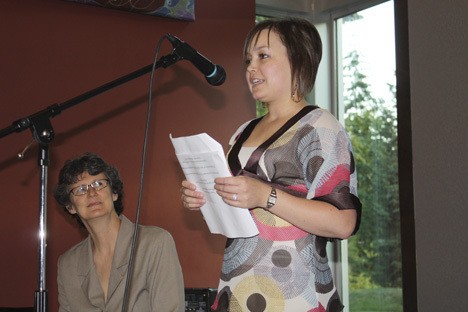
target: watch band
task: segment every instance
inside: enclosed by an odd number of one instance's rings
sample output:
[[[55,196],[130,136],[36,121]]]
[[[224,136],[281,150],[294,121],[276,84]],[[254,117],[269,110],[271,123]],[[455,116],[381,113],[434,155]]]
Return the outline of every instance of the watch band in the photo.
[[[267,210],[271,209],[276,203],[277,197],[276,189],[273,187],[272,186],[268,199],[266,207]]]

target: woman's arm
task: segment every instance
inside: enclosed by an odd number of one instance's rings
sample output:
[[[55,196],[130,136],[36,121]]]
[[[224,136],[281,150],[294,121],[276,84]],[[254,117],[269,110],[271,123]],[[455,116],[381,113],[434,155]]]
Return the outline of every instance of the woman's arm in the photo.
[[[150,288],[150,296],[152,311],[169,312],[181,312],[185,311],[184,285],[182,272],[174,240],[168,231],[163,230],[155,237],[150,237],[153,241],[151,245],[154,250],[151,251],[151,264],[148,272],[148,276]]]
[[[70,308],[67,297],[65,293],[65,289],[63,283],[63,274],[64,274],[63,270],[66,270],[63,265],[62,262],[62,258],[60,257],[58,261],[57,279],[58,289],[58,290],[59,312],[67,312],[71,311]]]
[[[356,224],[357,212],[353,209],[340,210],[331,204],[317,200],[301,198],[280,190],[276,189],[277,197],[276,204],[268,210],[279,217],[301,229],[319,236],[334,238],[347,239],[353,232]],[[237,207],[250,209],[257,207],[266,208],[271,189],[270,185],[259,180],[243,176],[233,177],[217,178],[215,181],[215,188],[219,194],[227,204]],[[233,194],[237,194],[235,199]]]

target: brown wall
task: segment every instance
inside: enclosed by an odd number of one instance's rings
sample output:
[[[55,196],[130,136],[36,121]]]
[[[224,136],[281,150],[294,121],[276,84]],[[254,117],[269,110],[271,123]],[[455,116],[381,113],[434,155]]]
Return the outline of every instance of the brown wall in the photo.
[[[178,136],[207,132],[225,146],[231,134],[240,123],[254,116],[254,106],[245,84],[241,52],[244,37],[254,23],[255,5],[253,0],[220,1],[216,0],[195,1],[196,22],[191,22],[143,15],[56,0],[0,0],[0,107],[0,129],[6,128],[14,121],[32,114],[52,104],[60,104],[94,88],[152,63],[157,42],[165,33],[171,33],[186,41],[227,71],[227,82],[219,87],[210,86],[199,72],[186,60],[156,72],[153,92],[152,115],[140,223],[160,226],[170,231],[175,239],[187,287],[216,287],[225,238],[210,234],[200,214],[185,211],[179,201],[180,182],[183,177],[169,139],[169,133]],[[149,74],[64,111],[51,120],[56,134],[50,150],[47,216],[47,281],[50,311],[57,311],[56,261],[60,254],[83,238],[83,234],[55,203],[51,191],[57,180],[58,171],[65,160],[85,151],[96,152],[119,168],[125,185],[125,214],[134,221],[138,198],[144,130],[146,119],[149,82]],[[36,142],[28,151],[24,160],[17,160],[15,155],[31,141],[31,132],[27,130],[0,138],[0,213],[1,279],[0,306],[32,306],[37,283],[37,245],[40,178]],[[160,56],[170,53],[170,43],[165,41]]]

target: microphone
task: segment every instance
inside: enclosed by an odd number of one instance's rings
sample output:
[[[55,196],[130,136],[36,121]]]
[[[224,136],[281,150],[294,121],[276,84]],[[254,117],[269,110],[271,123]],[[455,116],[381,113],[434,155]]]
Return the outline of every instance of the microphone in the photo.
[[[193,48],[188,44],[173,35],[167,34],[166,37],[171,43],[174,49],[172,53],[176,54],[179,58],[188,60],[204,75],[209,84],[216,86],[223,84],[226,78],[226,72],[222,66],[213,64],[213,63]]]

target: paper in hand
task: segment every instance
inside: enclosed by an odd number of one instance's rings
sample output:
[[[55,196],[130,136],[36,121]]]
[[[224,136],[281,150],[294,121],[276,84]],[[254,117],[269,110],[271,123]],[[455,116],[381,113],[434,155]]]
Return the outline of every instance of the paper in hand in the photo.
[[[202,191],[205,195],[206,203],[201,207],[201,211],[211,233],[220,234],[230,238],[243,237],[251,237],[258,234],[258,230],[253,219],[248,209],[233,207],[225,203],[222,199],[216,192],[214,188],[214,179],[220,177],[231,176],[222,147],[218,142],[205,133],[202,133],[197,135],[175,138],[169,135],[175,150],[176,155],[187,180],[195,184],[198,190]]]

